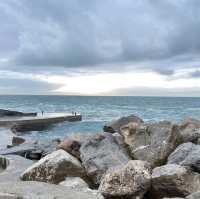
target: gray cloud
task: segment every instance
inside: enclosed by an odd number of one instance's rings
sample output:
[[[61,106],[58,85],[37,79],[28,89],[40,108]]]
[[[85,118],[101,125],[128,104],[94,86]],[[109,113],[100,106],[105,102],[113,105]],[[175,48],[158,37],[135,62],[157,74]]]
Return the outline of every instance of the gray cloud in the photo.
[[[60,85],[51,84],[49,83],[37,80],[26,79],[12,78],[5,78],[1,77],[0,80],[0,93],[9,94],[30,94],[55,94],[54,92],[55,88],[56,90]]]
[[[138,0],[119,0],[115,1],[111,0],[104,1],[96,0],[58,0],[60,1],[50,0],[43,1],[37,0],[33,1],[25,0],[2,0],[0,3],[0,22],[1,26],[0,37],[0,56],[8,55],[13,65],[24,66],[51,66],[74,67],[82,67],[100,65],[117,65],[128,62],[134,65],[145,62],[150,63],[146,68],[154,70],[162,74],[168,75],[172,74],[179,62],[183,60],[187,62],[191,62],[199,56],[200,50],[200,42],[199,38],[200,32],[200,0],[180,1],[168,0],[164,1],[156,0],[146,0],[142,1]],[[173,64],[169,68],[164,64],[167,60]]]
[[[160,88],[140,87],[131,87],[133,88],[117,89],[112,91],[108,93],[103,93],[103,95],[120,96],[118,95],[127,96],[167,96],[172,97],[170,96],[177,97],[186,97],[184,96],[193,97],[200,97],[200,89],[199,87],[189,88]]]
[[[196,71],[189,73],[189,77],[196,78],[200,78],[200,70],[196,70]]]

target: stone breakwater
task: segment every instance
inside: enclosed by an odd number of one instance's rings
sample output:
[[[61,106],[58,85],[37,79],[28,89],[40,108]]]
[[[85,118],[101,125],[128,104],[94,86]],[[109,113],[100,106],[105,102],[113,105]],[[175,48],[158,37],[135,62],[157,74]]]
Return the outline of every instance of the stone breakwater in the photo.
[[[24,140],[20,137],[15,136],[11,145],[6,149],[0,151],[0,198],[29,198],[33,199],[46,198],[51,199],[55,198],[66,199],[90,198],[121,199],[167,199],[171,198],[182,199],[195,199],[200,198],[200,121],[195,119],[188,118],[177,124],[167,121],[163,121],[155,123],[146,123],[139,117],[132,115],[112,122],[104,126],[102,133],[97,134],[77,140],[71,139],[59,140],[55,140],[45,145],[41,145]]]

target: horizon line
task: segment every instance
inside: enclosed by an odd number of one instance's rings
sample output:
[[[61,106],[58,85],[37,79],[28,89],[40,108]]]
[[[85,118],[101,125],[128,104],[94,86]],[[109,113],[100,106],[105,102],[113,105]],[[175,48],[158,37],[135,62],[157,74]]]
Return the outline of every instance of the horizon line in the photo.
[[[161,96],[157,95],[90,95],[72,94],[74,95],[70,94],[0,94],[0,98],[2,96],[61,96],[65,97],[63,96],[70,97],[153,97],[157,98],[161,97],[166,98],[200,98],[200,96],[175,96],[159,95]]]

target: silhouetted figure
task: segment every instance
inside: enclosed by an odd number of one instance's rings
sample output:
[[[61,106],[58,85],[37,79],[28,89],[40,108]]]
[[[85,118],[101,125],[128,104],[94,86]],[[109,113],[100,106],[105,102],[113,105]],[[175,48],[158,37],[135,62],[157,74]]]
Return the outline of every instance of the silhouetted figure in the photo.
[[[75,117],[77,115],[76,111],[75,113]]]

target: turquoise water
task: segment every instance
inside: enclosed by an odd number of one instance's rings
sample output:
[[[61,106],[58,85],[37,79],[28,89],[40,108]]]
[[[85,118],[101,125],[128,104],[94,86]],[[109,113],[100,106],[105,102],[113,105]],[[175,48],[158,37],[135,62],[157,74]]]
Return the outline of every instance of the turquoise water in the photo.
[[[67,122],[56,125],[53,127],[44,131],[36,132],[32,132],[26,135],[27,136],[40,141],[56,138],[62,138],[72,134],[83,133],[87,134],[101,132],[102,128],[105,123],[123,116],[134,114],[146,121],[152,121],[167,120],[179,122],[182,119],[186,117],[191,117],[200,118],[200,98],[181,98],[159,97],[105,97],[59,96],[0,96],[0,108],[28,112],[40,112],[42,109],[46,112],[70,112],[75,111],[81,113],[83,117],[83,121],[75,123],[69,123]]]

